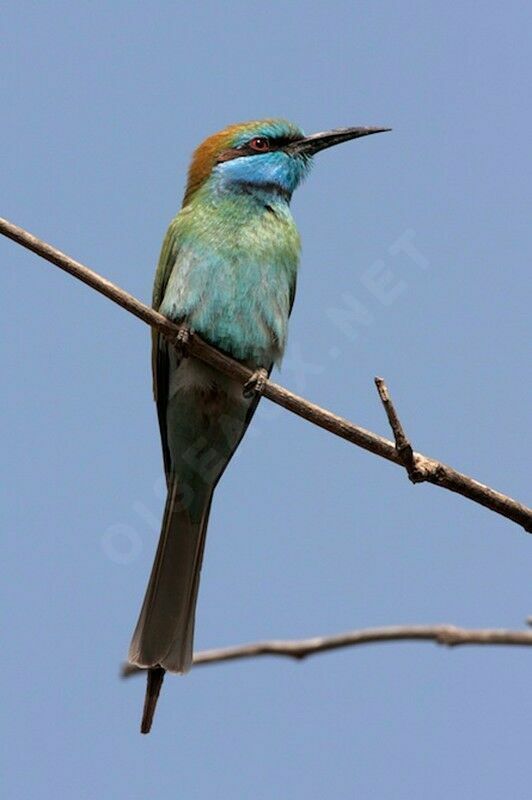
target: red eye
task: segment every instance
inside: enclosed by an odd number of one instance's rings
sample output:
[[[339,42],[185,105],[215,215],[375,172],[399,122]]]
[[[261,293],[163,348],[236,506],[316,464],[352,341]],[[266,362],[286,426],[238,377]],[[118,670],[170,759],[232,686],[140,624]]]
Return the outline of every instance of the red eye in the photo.
[[[254,137],[249,143],[249,147],[253,150],[257,152],[267,152],[270,148],[269,140],[265,137]]]

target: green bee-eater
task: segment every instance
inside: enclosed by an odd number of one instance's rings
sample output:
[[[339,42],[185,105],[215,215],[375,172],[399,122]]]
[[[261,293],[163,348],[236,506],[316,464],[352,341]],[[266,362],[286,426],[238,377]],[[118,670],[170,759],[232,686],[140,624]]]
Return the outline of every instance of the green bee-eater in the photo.
[[[170,225],[163,244],[154,284],[153,307],[175,322],[181,323],[227,354],[249,366],[256,373],[250,389],[257,389],[274,364],[280,362],[285,348],[288,321],[294,298],[300,246],[299,236],[289,209],[292,193],[308,172],[314,153],[353,138],[388,130],[383,128],[348,128],[307,136],[296,126],[278,118],[229,126],[202,143],[194,153],[182,207]],[[141,731],[148,733],[165,670],[184,674],[192,665],[195,608],[208,519],[214,489],[238,445],[257,407],[259,391],[249,391],[195,358],[182,358],[166,339],[153,332],[153,377],[168,491],[159,543],[143,604],[129,651],[129,662],[148,669],[148,684]]]

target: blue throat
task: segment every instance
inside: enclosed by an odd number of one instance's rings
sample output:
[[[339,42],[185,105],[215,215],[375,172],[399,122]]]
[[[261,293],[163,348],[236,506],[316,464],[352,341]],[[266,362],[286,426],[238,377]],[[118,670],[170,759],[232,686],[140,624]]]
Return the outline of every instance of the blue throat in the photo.
[[[218,192],[234,192],[264,196],[269,195],[272,200],[281,199],[288,203],[294,191],[310,171],[311,161],[308,157],[289,155],[281,149],[264,154],[237,158],[218,164],[213,171],[208,183]]]

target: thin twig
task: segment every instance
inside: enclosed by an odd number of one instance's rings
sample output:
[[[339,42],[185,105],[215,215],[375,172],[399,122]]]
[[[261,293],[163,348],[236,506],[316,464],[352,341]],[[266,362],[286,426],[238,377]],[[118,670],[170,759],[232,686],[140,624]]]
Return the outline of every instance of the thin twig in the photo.
[[[0,217],[0,232],[9,238],[71,274],[159,331],[174,343],[180,330],[178,326],[122,289],[75,260],[21,228]],[[294,394],[283,387],[268,380],[262,393],[265,397],[299,416],[340,437],[393,463],[404,466],[403,461],[394,443],[378,435],[368,431]],[[414,457],[419,481],[426,481],[462,495],[519,524],[528,532],[532,532],[532,510],[521,503],[431,458],[415,453]],[[232,377],[244,384],[251,378],[253,372],[209,345],[194,333],[188,345],[189,353],[214,367],[227,376]]]
[[[416,468],[413,449],[404,431],[403,427],[397,414],[388,389],[383,379],[376,376],[374,380],[394,436],[397,453],[407,471],[409,478],[413,483],[422,482],[424,478],[420,476]]]
[[[463,645],[505,645],[532,646],[532,631],[523,631],[499,629],[466,629],[447,624],[427,625],[391,626],[356,630],[335,635],[299,640],[273,640],[197,652],[194,657],[194,666],[262,656],[281,656],[301,660],[309,656],[328,651],[365,644],[399,641],[432,641],[438,644],[452,647]],[[129,664],[124,664],[121,671],[122,677],[129,677],[146,671]]]

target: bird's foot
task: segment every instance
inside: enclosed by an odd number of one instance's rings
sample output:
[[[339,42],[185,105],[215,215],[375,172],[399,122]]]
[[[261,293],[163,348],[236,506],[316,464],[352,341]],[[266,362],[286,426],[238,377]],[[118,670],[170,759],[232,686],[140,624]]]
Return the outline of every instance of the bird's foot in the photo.
[[[262,395],[263,392],[269,377],[266,369],[261,368],[253,372],[252,376],[246,382],[243,387],[243,396],[247,399],[251,398],[255,395]]]
[[[182,324],[178,333],[173,341],[173,345],[180,359],[187,358],[189,354],[189,345],[192,331],[188,325]]]

